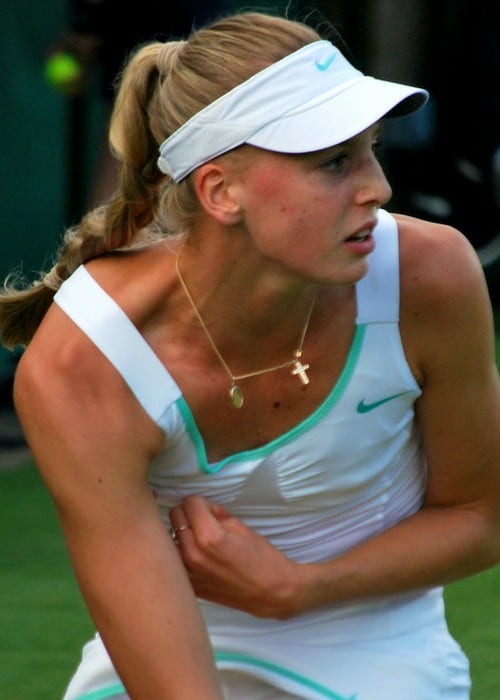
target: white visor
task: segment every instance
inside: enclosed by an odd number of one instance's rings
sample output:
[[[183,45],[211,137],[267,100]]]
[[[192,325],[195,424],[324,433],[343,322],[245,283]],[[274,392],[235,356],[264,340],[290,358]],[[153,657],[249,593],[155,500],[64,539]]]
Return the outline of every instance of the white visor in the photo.
[[[304,153],[331,147],[352,138],[385,116],[400,116],[416,110],[428,100],[428,91],[416,87],[380,80],[366,76],[352,66],[335,46],[323,39],[307,45],[264,69],[226,93],[193,116],[161,144],[158,166],[161,171],[179,182],[200,165],[236,147],[246,143],[268,150],[285,153]]]

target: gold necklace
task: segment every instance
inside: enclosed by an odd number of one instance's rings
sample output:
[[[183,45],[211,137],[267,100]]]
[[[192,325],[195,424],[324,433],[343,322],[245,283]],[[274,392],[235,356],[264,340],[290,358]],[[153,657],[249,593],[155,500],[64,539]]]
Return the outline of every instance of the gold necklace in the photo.
[[[244,403],[244,396],[242,391],[236,382],[249,378],[286,368],[292,367],[291,374],[299,379],[303,385],[309,384],[309,379],[307,373],[310,365],[301,363],[303,347],[317,294],[316,290],[314,294],[299,338],[299,343],[293,354],[293,359],[287,361],[283,363],[259,370],[239,375],[234,376],[217,347],[193,299],[185,281],[179,270],[179,256],[176,254],[175,263],[175,268],[177,276],[187,298],[217,358],[229,377],[231,384],[228,394],[232,404],[235,409],[240,409]]]

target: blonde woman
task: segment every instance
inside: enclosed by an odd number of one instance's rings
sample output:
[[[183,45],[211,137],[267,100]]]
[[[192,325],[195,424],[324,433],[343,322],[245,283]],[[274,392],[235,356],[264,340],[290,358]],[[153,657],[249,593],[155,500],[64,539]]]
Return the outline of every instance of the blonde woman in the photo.
[[[469,664],[445,625],[441,585],[497,563],[499,551],[500,392],[494,362],[491,312],[481,270],[469,243],[455,230],[384,211],[392,193],[375,155],[381,120],[417,109],[428,97],[422,89],[367,78],[350,65],[337,47],[304,24],[250,12],[222,19],[181,41],[144,46],[132,58],[123,75],[110,128],[111,145],[122,166],[117,195],[68,232],[54,269],[28,289],[7,291],[0,304],[3,342],[27,345],[16,376],[15,401],[33,455],[55,501],[76,575],[97,630],[67,691],[65,699],[128,698],[135,700],[251,699],[464,700],[469,696]]]

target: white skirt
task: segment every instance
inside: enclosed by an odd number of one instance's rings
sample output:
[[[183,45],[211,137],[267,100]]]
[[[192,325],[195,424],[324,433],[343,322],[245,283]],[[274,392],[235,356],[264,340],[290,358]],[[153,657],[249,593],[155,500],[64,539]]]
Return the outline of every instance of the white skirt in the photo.
[[[363,615],[332,620],[326,625],[317,625],[312,629],[299,618],[288,623],[273,623],[276,631],[282,630],[282,635],[263,631],[268,622],[255,620],[253,632],[236,638],[222,633],[224,625],[212,637],[217,665],[226,700],[381,700],[470,700],[470,681],[468,660],[447,629],[441,595],[436,589],[429,595],[395,609],[383,608],[366,616],[363,626]],[[84,648],[81,662],[64,696],[64,700],[129,700],[100,638],[97,634]]]

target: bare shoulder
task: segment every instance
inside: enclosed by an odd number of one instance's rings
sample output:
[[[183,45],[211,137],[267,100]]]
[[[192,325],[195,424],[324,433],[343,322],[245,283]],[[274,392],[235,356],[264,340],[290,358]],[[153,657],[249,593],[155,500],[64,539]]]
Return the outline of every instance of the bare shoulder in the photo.
[[[121,433],[125,439],[130,435],[142,435],[154,446],[162,436],[156,425],[148,418],[122,377],[95,345],[55,302],[49,310],[20,362],[15,382],[15,397],[21,417],[28,421],[28,410],[37,411],[44,407],[47,419],[51,416],[53,421],[59,421],[71,431],[76,423],[82,431],[86,425],[90,433],[101,434],[101,426],[106,425],[111,435]],[[171,265],[171,253],[163,246],[157,245],[134,251],[114,254],[93,260],[86,265],[87,270],[102,289],[110,295],[141,333],[154,324],[162,298],[168,298],[169,275],[164,272]],[[142,424],[142,431],[136,428]]]
[[[400,240],[400,260],[402,289],[409,294],[416,291],[423,302],[427,299],[432,303],[436,301],[436,295],[444,301],[452,295],[466,296],[477,287],[482,293],[485,288],[482,270],[476,254],[468,239],[458,230],[449,226],[438,224],[407,216],[396,215]]]
[[[469,348],[481,347],[486,351],[489,342],[492,347],[493,329],[491,305],[482,268],[473,247],[464,235],[454,228],[402,215],[396,215],[399,230],[401,285],[401,328],[414,369],[422,366],[430,355],[438,356],[440,352],[456,353],[467,336]]]
[[[43,463],[45,454],[58,449],[73,455],[103,452],[107,443],[117,456],[127,449],[137,455],[152,456],[160,447],[160,431],[144,412],[121,377],[98,349],[64,313],[57,305],[53,304],[21,359],[16,374],[14,388],[14,401],[26,436],[38,462]],[[142,436],[132,445],[130,439],[131,435]]]
[[[47,398],[49,405],[57,404],[58,393],[64,394],[67,401],[77,397],[82,407],[86,401],[93,396],[97,398],[103,386],[113,387],[113,374],[106,359],[84,334],[54,302],[48,311],[40,326],[24,353],[19,364],[15,380],[16,395],[24,391],[32,393],[23,397],[28,404],[29,396],[42,401]],[[21,402],[19,409],[25,407]]]

